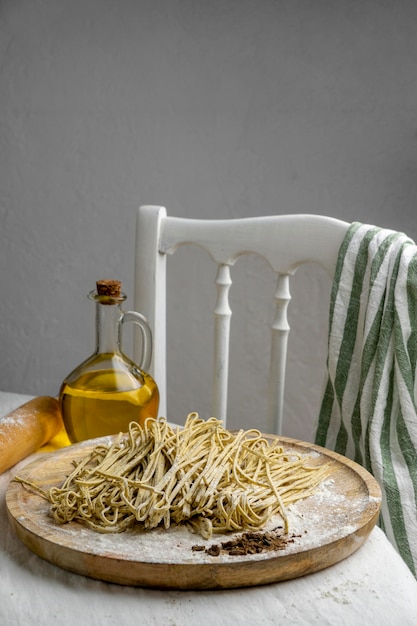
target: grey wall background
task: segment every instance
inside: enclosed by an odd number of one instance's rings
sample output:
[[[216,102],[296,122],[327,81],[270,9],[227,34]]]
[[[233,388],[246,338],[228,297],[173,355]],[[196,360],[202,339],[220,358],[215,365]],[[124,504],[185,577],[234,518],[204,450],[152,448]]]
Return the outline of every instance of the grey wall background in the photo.
[[[213,218],[297,212],[325,213],[348,221],[359,220],[405,231],[417,239],[416,198],[417,197],[417,4],[413,0],[0,0],[0,389],[33,394],[57,394],[62,378],[94,349],[92,304],[85,297],[98,278],[115,277],[121,279],[132,303],[135,208],[141,203],[162,204],[178,216]],[[197,273],[200,261],[182,250],[173,264],[170,297],[175,312],[169,326],[169,364],[171,399],[168,417],[180,422],[186,411],[206,411],[207,377],[210,375],[207,354],[200,341],[211,331],[201,305],[214,297],[205,290],[200,294]],[[328,281],[320,272],[300,271],[291,310],[294,335],[290,345],[287,434],[308,437],[318,405],[325,358]],[[266,268],[253,258],[241,264],[232,303],[242,305],[246,317],[237,315],[237,323],[245,332],[245,342],[234,342],[239,374],[231,381],[231,426],[241,421],[262,426],[264,384],[261,372],[267,358],[267,326],[272,316],[259,305],[260,296],[273,294],[274,283]],[[266,279],[256,279],[257,269],[266,269]],[[192,323],[185,323],[184,309],[191,310]],[[237,391],[238,379],[244,382],[244,392]],[[300,316],[309,312],[307,324]],[[188,356],[194,346],[198,356]]]

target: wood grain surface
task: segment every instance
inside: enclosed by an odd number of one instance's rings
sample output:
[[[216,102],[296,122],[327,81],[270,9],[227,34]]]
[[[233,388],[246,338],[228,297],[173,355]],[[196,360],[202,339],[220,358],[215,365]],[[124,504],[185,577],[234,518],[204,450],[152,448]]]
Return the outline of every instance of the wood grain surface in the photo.
[[[34,553],[55,565],[72,572],[105,581],[126,585],[171,589],[222,589],[259,585],[294,578],[323,569],[349,556],[363,544],[377,521],[381,504],[381,491],[375,479],[362,467],[342,456],[314,445],[280,437],[281,444],[289,451],[312,456],[316,464],[329,463],[331,473],[314,495],[295,504],[290,509],[290,523],[289,540],[281,550],[256,554],[234,556],[221,552],[219,556],[211,556],[203,549],[231,539],[233,535],[214,535],[208,542],[184,528],[157,529],[146,531],[139,529],[116,534],[99,534],[75,522],[59,525],[49,516],[49,502],[15,480],[9,484],[6,499],[9,519],[18,537]],[[98,442],[93,440],[83,442],[41,457],[19,471],[19,476],[45,489],[60,484],[71,470],[73,461],[83,458]],[[281,519],[275,516],[263,530],[268,531],[281,525]],[[202,548],[198,552],[192,549],[196,544]]]

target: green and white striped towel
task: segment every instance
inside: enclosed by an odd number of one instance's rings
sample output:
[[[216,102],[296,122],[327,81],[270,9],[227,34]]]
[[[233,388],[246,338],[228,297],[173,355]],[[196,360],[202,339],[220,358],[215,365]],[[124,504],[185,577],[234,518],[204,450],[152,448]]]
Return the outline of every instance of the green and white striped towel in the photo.
[[[379,524],[416,577],[417,570],[417,388],[416,370],[417,360],[417,247],[411,239],[401,233],[355,222],[351,225],[340,250],[331,297],[327,372],[328,378],[322,401],[316,435],[316,443],[338,452],[366,467],[381,485],[383,501]]]

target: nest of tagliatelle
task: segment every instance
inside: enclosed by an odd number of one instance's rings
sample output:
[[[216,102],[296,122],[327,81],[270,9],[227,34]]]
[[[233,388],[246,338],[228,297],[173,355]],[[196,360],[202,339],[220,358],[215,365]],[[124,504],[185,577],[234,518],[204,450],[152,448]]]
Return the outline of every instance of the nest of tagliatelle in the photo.
[[[146,420],[144,427],[132,421],[128,433],[118,435],[110,444],[99,443],[77,465],[61,484],[41,493],[51,503],[50,511],[57,523],[77,521],[99,532],[122,532],[138,525],[147,531],[160,526],[185,525],[206,539],[217,533],[258,531],[275,515],[281,515],[285,534],[289,533],[287,509],[289,505],[312,494],[328,473],[327,466],[310,464],[308,457],[286,452],[277,438],[268,439],[256,430],[229,432],[216,417],[204,420],[195,413],[190,413],[184,427],[172,428],[164,418]]]

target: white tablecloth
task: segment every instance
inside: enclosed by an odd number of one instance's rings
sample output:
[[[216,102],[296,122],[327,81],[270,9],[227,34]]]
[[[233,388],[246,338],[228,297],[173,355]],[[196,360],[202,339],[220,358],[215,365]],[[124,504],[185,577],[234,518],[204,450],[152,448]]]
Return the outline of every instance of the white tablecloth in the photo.
[[[366,543],[355,553],[343,561],[320,572],[290,581],[259,587],[234,590],[185,592],[177,591],[163,591],[120,586],[90,579],[67,572],[39,558],[23,545],[15,535],[7,519],[5,503],[5,493],[10,479],[28,459],[0,476],[0,626],[22,626],[58,624],[62,626],[145,625],[250,625],[278,624],[305,626],[326,624],[356,626],[375,624],[391,626],[398,624],[405,626],[417,623],[417,582],[380,529],[375,528]],[[24,395],[0,393],[0,415],[5,414],[30,398]]]

